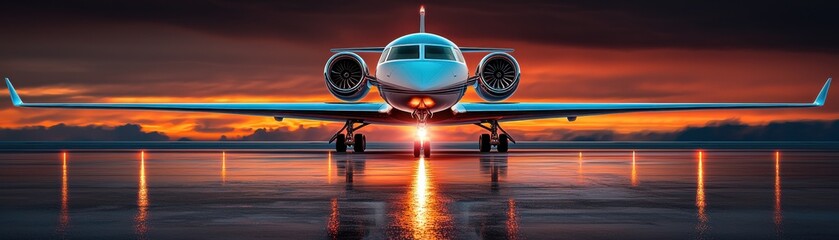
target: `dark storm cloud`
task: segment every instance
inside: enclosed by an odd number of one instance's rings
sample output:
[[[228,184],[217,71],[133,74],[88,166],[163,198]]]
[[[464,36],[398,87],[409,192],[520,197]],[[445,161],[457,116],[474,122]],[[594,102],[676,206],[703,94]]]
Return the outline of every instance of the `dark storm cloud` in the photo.
[[[428,25],[430,31],[461,39],[487,39],[537,42],[549,44],[612,48],[651,48],[666,47],[689,48],[733,48],[829,51],[839,51],[839,21],[833,16],[839,8],[839,3],[832,1],[662,1],[425,1],[419,2],[401,1],[158,1],[17,1],[3,5],[2,26],[32,33],[46,28],[59,29],[70,25],[77,27],[99,24],[156,24],[177,27],[234,38],[245,37],[284,39],[309,43],[315,42],[345,44],[384,44],[387,39],[415,30],[417,18],[416,13],[418,4],[427,4],[429,11]]]
[[[766,125],[756,126],[751,126],[740,122],[736,120],[726,120],[728,121],[711,122],[705,126],[699,127],[688,127],[673,134],[672,140],[681,141],[706,141],[718,139],[730,141],[835,141],[839,140],[839,120],[829,121],[801,121],[779,122],[772,122]]]
[[[196,125],[193,127],[193,131],[205,133],[223,133],[230,132],[235,130],[236,128],[229,126],[237,122],[235,120],[221,119],[196,119]]]
[[[0,128],[0,141],[164,141],[169,140],[168,136],[159,132],[143,132],[141,125],[131,124],[126,124],[121,126],[111,127],[90,125],[88,126],[70,126],[63,124],[58,124],[50,127],[40,126],[25,127],[13,129],[5,128]]]
[[[263,128],[256,129],[253,133],[248,135],[232,138],[223,135],[220,140],[230,140],[253,141],[290,141],[313,140],[321,140],[326,136],[330,136],[334,133],[334,129],[321,126],[322,127],[317,127],[305,128],[301,126],[297,129],[292,131],[289,127],[283,128],[273,128],[269,129]]]
[[[643,131],[624,134],[618,133],[611,130],[588,130],[554,129],[547,135],[531,137],[529,140],[570,141],[839,141],[839,120],[827,121],[810,121],[806,120],[798,121],[783,121],[771,122],[765,125],[750,125],[743,123],[736,119],[731,119],[722,121],[712,121],[703,126],[690,126],[676,131],[666,132]]]

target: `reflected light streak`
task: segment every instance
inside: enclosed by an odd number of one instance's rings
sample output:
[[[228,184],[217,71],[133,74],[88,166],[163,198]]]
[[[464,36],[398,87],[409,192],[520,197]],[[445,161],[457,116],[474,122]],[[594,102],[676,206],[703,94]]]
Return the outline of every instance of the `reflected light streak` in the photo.
[[[405,238],[422,239],[443,239],[448,238],[444,228],[450,227],[449,218],[445,213],[445,209],[440,198],[437,197],[433,181],[424,157],[420,157],[418,161],[414,178],[408,200],[406,213],[400,215],[402,224],[408,223],[407,229],[410,234]]]
[[[639,185],[639,181],[637,176],[636,161],[636,153],[634,150],[632,153],[631,178],[631,185],[632,187],[636,187]]]
[[[514,199],[509,199],[507,203],[508,207],[506,224],[507,230],[507,239],[519,239],[519,222],[516,209],[516,203]]]
[[[783,216],[781,202],[781,190],[780,167],[780,152],[776,150],[775,155],[775,171],[774,194],[774,218],[773,218],[776,229],[776,231],[779,236],[782,232],[782,224]]]
[[[331,201],[331,213],[329,219],[327,223],[327,230],[330,238],[333,239],[339,239],[338,232],[339,234],[339,211],[338,202],[337,198],[332,198]]]
[[[578,182],[581,183],[582,183],[584,179],[583,176],[583,159],[582,152],[579,152],[578,157]]]
[[[703,239],[705,234],[708,229],[708,218],[705,211],[706,205],[704,183],[704,179],[703,152],[699,150],[698,155],[697,180],[696,201],[698,222],[696,228],[698,232],[700,239]]]
[[[67,153],[62,151],[62,167],[61,190],[61,204],[60,208],[58,229],[57,230],[62,237],[65,233],[69,226],[70,221],[68,199],[69,201],[68,182],[68,176]]]
[[[226,182],[226,153],[224,150],[222,153],[222,163],[221,172],[222,184],[224,185]]]
[[[333,168],[332,163],[333,163],[331,151],[327,151],[328,155],[327,174],[327,182],[328,184],[332,184],[332,176]]]
[[[135,228],[138,238],[145,239],[148,228],[147,224],[148,210],[148,204],[149,206],[147,187],[145,167],[145,152],[141,150],[141,158],[139,174],[139,180],[137,200],[138,211],[135,217]]]

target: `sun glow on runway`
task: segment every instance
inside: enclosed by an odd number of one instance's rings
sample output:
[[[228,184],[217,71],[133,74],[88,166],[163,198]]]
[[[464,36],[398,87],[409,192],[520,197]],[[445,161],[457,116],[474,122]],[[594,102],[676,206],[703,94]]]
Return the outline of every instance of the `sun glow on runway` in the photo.
[[[699,235],[699,239],[704,239],[704,234],[708,231],[709,227],[708,222],[708,218],[706,214],[706,205],[704,181],[703,151],[698,151],[697,180],[696,201],[698,222],[697,223],[696,229]]]
[[[66,152],[62,152],[62,167],[61,190],[61,205],[59,215],[59,222],[57,232],[63,237],[67,230],[69,226],[70,221],[68,199],[69,201],[68,178],[68,160]]]
[[[433,180],[426,160],[423,156],[417,162],[414,177],[406,204],[407,208],[405,213],[399,215],[399,221],[410,235],[404,236],[405,238],[422,239],[443,239],[447,238],[445,228],[451,227],[449,222],[451,218],[445,213],[446,209],[442,200],[437,194]]]
[[[139,239],[145,239],[148,229],[147,223],[149,202],[145,168],[145,152],[141,150],[140,159],[141,159],[139,173],[139,179],[137,199],[137,204],[138,208],[137,213],[135,217],[135,230],[137,234]]]

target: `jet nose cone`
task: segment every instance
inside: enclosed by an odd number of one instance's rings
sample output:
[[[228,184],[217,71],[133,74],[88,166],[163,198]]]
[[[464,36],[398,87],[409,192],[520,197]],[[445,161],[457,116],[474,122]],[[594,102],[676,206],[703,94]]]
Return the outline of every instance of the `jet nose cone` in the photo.
[[[396,69],[398,71],[399,85],[405,88],[415,91],[432,91],[447,87],[455,83],[459,79],[465,79],[465,76],[459,76],[457,69],[453,67],[452,63],[442,62],[415,62],[417,63],[403,65]]]

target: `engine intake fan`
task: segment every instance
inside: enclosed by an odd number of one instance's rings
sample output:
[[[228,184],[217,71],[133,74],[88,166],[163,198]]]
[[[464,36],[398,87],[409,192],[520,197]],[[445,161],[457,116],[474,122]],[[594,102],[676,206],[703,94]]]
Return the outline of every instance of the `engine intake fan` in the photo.
[[[370,89],[368,82],[369,71],[366,64],[362,58],[356,54],[348,52],[343,52],[333,55],[327,62],[324,71],[325,80],[330,93],[337,98],[344,101],[357,101],[366,96]]]
[[[498,52],[489,54],[480,61],[476,74],[478,77],[476,88],[478,95],[484,100],[493,102],[505,100],[511,96],[516,90],[519,83],[520,73],[520,68],[518,63],[510,54]]]

